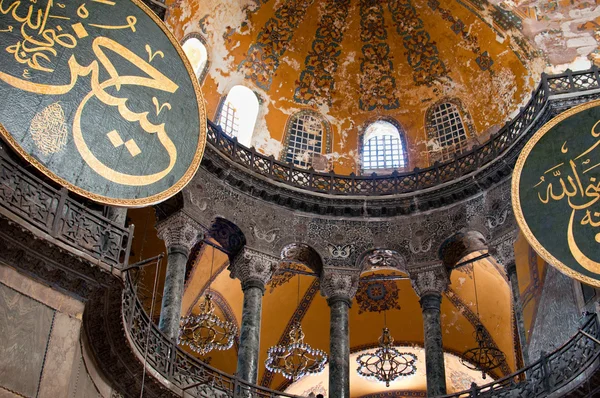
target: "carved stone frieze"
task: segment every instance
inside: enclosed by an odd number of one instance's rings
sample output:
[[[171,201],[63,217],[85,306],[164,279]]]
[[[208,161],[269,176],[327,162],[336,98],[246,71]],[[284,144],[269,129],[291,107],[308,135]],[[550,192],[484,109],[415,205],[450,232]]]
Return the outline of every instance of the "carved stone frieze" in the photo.
[[[263,286],[267,284],[278,267],[280,262],[280,259],[247,247],[244,247],[231,263],[228,268],[231,273],[230,277],[239,279],[242,285],[253,282],[261,283]]]
[[[172,247],[181,247],[190,252],[192,248],[203,236],[199,236],[205,234],[207,230],[181,210],[166,219],[158,223],[156,227],[158,231],[158,237],[164,241],[168,249]]]
[[[441,294],[446,290],[450,282],[446,268],[441,264],[437,265],[437,266],[422,270],[410,272],[411,283],[413,288],[419,297],[423,297],[429,294]]]
[[[358,269],[333,267],[324,267],[320,282],[321,292],[322,295],[328,298],[342,298],[351,302],[355,295],[359,284],[360,270]]]

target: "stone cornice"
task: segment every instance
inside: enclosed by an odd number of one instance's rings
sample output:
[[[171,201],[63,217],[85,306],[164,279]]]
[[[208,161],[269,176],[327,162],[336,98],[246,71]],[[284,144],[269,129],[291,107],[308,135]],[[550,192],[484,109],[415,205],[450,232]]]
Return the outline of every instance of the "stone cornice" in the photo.
[[[385,195],[372,194],[360,196],[320,193],[279,182],[275,179],[258,174],[233,161],[223,154],[212,144],[207,145],[202,167],[230,185],[256,198],[295,210],[322,215],[348,217],[385,217],[411,214],[420,211],[426,211],[450,205],[464,200],[490,188],[511,174],[515,162],[523,146],[534,131],[563,110],[598,97],[597,92],[583,92],[571,94],[569,98],[560,97],[550,98],[539,114],[532,126],[503,152],[493,160],[481,166],[476,170],[444,183],[440,183],[431,187],[401,194]]]

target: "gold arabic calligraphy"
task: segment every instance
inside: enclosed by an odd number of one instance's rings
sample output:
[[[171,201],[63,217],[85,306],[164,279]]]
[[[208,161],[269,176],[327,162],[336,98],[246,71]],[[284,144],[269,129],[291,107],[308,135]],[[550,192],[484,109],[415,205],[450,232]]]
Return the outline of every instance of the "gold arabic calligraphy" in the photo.
[[[68,93],[74,88],[80,77],[90,77],[91,89],[81,100],[75,114],[72,127],[75,146],[87,164],[100,175],[113,182],[130,186],[145,186],[156,182],[168,175],[175,165],[177,157],[177,149],[165,130],[165,124],[154,124],[148,120],[148,112],[133,112],[126,104],[128,99],[109,94],[106,90],[115,87],[117,94],[122,86],[136,86],[149,88],[175,94],[179,86],[154,67],[137,55],[126,47],[107,37],[99,36],[92,40],[91,47],[96,59],[87,65],[81,65],[73,54],[67,59],[71,82],[60,85],[49,85],[22,79],[0,70],[0,80],[20,90],[43,95],[60,96]],[[131,123],[136,123],[147,133],[155,135],[168,154],[169,164],[161,171],[146,175],[136,175],[119,172],[100,161],[92,152],[85,141],[81,121],[82,113],[86,105],[93,97],[110,107],[115,107],[123,119]],[[81,20],[71,25],[73,33],[68,33],[59,25],[51,28],[48,23],[49,19],[70,20],[70,17],[52,14],[53,0],[48,0],[46,7],[36,9],[33,3],[26,7],[21,0],[8,4],[8,0],[0,0],[0,15],[9,15],[16,24],[21,24],[20,31],[21,36],[16,43],[6,48],[7,52],[14,55],[15,61],[39,72],[53,72],[52,58],[58,54],[56,47],[60,46],[69,49],[75,48],[80,40],[89,36],[82,21],[88,18],[90,14],[84,3],[77,8],[77,15]],[[111,51],[134,65],[141,71],[140,75],[120,75],[117,69],[106,54],[106,50]],[[115,26],[88,23],[87,25],[97,29],[130,29],[135,33],[137,20],[134,16],[127,16],[125,25]],[[104,0],[91,0],[96,2],[111,6],[116,3]],[[109,77],[100,82],[101,66]],[[157,113],[165,106],[170,109],[170,104],[163,104]],[[59,12],[65,5],[59,4]]]
[[[600,212],[593,211],[589,208],[600,200],[600,182],[594,177],[590,177],[584,182],[587,173],[599,166],[600,163],[590,166],[591,159],[588,155],[600,145],[600,139],[598,139],[595,143],[580,154],[566,162],[560,163],[545,171],[534,188],[538,190],[538,198],[542,204],[547,204],[551,201],[562,201],[566,196],[571,212],[567,232],[567,238],[569,250],[578,263],[586,269],[595,273],[600,273],[600,262],[595,261],[584,254],[575,239],[574,230],[576,215],[577,211],[586,211],[579,224],[584,226],[588,225],[593,228],[600,227]],[[593,138],[600,138],[600,121],[594,124],[591,130],[591,134]],[[568,145],[565,141],[561,148],[561,153],[568,154]],[[596,242],[600,243],[600,232],[594,236]],[[554,180],[550,181],[554,177],[558,178],[558,183]]]

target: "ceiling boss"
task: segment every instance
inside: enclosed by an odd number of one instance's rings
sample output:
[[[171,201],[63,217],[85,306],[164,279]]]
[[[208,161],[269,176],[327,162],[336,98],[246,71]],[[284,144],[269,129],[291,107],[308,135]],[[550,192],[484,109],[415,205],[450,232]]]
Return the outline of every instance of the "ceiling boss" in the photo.
[[[600,156],[600,101],[592,101],[563,113],[549,122],[538,131],[525,146],[517,162],[512,181],[512,200],[516,218],[527,240],[544,259],[564,273],[588,284],[600,286],[600,204]]]
[[[12,148],[49,177],[79,194],[102,203],[126,206],[142,206],[162,201],[180,191],[193,176],[200,164],[206,141],[206,119],[202,96],[197,79],[182,49],[161,21],[138,0],[97,0],[70,2],[43,0],[35,2],[3,0],[0,4],[0,74],[0,133]]]

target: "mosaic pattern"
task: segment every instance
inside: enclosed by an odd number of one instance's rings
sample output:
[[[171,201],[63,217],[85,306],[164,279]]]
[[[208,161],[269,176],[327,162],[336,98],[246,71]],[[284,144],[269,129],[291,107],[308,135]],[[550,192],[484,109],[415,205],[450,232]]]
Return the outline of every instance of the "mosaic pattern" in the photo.
[[[295,102],[314,105],[331,104],[331,96],[333,92],[335,83],[332,75],[338,68],[338,59],[341,54],[341,42],[347,26],[346,21],[351,0],[328,0],[322,7],[323,13],[317,29],[315,39],[305,61],[304,69],[301,73],[294,95]]]
[[[386,281],[361,281],[356,295],[356,300],[359,306],[359,314],[365,312],[378,312],[401,308],[398,301],[399,290],[395,281],[391,280]]]
[[[258,36],[256,42],[249,49],[245,60],[240,64],[239,69],[244,72],[245,77],[251,80],[259,87],[265,90],[269,89],[271,85],[273,76],[280,63],[280,59],[286,51],[294,34],[295,30],[304,18],[308,9],[314,0],[289,0],[282,3],[277,9],[273,18],[269,19],[264,26]]]
[[[399,107],[399,101],[396,95],[396,82],[393,76],[393,66],[390,56],[390,46],[384,41],[388,38],[384,18],[384,11],[380,1],[366,0],[360,0],[361,29],[360,36],[363,43],[360,70],[361,70],[360,89],[361,94],[359,104],[361,110],[371,111],[377,109],[391,110]]]
[[[276,345],[284,345],[288,343],[289,337],[289,333],[293,325],[297,323],[301,323],[309,308],[313,300],[319,291],[320,286],[319,279],[315,279],[311,284],[301,299],[299,304],[292,316],[288,322],[285,329],[282,333]],[[259,384],[264,387],[270,386],[273,380],[275,374],[267,369],[265,369]]]
[[[439,54],[435,42],[431,41],[429,34],[424,29],[423,21],[419,18],[416,10],[410,0],[389,0],[388,7],[390,12],[398,34],[403,38],[403,44],[405,48],[409,64],[413,70],[413,79],[415,84],[430,86],[437,82],[441,82],[448,79],[448,71],[443,61],[439,58]]]
[[[461,35],[468,48],[476,55],[476,63],[482,71],[488,71],[493,74],[491,67],[494,63],[487,51],[482,51],[478,39],[475,35],[469,33],[471,29],[471,26],[466,26],[464,22],[451,14],[451,11],[440,6],[439,0],[429,0],[428,5],[432,10],[438,12],[444,20],[450,22],[451,30],[457,35]]]

